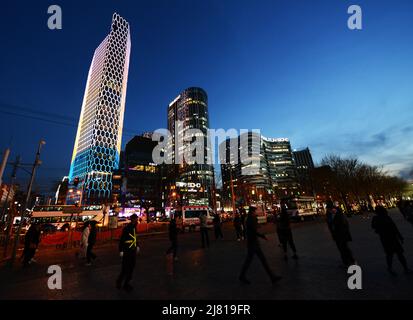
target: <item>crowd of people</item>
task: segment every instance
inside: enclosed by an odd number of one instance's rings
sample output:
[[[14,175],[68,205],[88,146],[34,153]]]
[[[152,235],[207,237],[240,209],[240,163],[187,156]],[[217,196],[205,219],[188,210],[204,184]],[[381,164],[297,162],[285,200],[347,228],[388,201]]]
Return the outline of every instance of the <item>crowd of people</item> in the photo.
[[[260,244],[260,239],[268,240],[265,234],[260,233],[258,229],[258,219],[256,213],[256,207],[250,206],[247,214],[245,209],[241,208],[235,212],[232,220],[236,241],[246,240],[247,251],[245,260],[240,271],[239,280],[245,284],[251,283],[247,278],[247,271],[254,257],[257,256],[273,284],[279,281],[281,277],[275,274],[270,268]],[[396,225],[382,204],[378,203],[374,210],[375,214],[372,220],[371,227],[378,234],[385,254],[388,271],[395,276],[393,266],[393,256],[396,255],[407,274],[412,272],[408,267],[403,248],[404,239]],[[116,287],[130,292],[134,289],[130,284],[136,262],[136,256],[140,249],[137,238],[137,230],[138,216],[135,214],[130,217],[130,222],[124,227],[119,243],[119,253],[122,260],[120,273],[116,282]],[[326,204],[326,213],[325,217],[327,226],[340,254],[343,265],[348,267],[357,263],[351,250],[349,244],[352,240],[349,224],[345,215],[339,205],[329,200]],[[284,254],[284,259],[288,261],[288,248],[292,251],[292,259],[298,259],[297,249],[295,244],[286,201],[281,201],[280,208],[274,220],[278,237],[279,244]],[[78,257],[86,259],[86,265],[90,266],[96,257],[92,250],[96,242],[96,222],[92,221],[85,223],[82,233],[80,250],[76,253]],[[29,229],[25,238],[25,245],[23,253],[23,265],[27,266],[35,261],[34,256],[40,241],[40,225],[33,224]],[[177,261],[179,230],[176,217],[172,216],[169,225],[169,239],[171,244],[165,254],[172,255],[174,261]],[[208,248],[210,244],[208,218],[206,212],[200,215],[200,235],[202,248]],[[401,201],[398,206],[405,219],[413,224],[413,207],[410,201]],[[216,240],[225,238],[222,231],[222,221],[218,212],[213,215],[213,229]]]

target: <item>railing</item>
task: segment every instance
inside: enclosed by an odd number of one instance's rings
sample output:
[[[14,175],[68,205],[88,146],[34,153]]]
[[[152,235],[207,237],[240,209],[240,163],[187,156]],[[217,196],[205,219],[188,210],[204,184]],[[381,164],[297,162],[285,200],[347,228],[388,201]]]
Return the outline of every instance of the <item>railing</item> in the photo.
[[[80,246],[81,232],[72,230],[71,232],[57,232],[45,235],[41,237],[40,247],[45,247],[56,246],[56,248],[65,248],[70,245],[72,247]],[[118,240],[120,238],[123,228],[121,227],[114,229],[98,229],[96,240],[97,243],[103,243],[114,240]],[[167,224],[159,223],[142,223],[137,225],[137,230],[138,234],[147,234],[159,232],[165,232],[167,229]]]
[[[51,233],[43,233],[41,236],[41,240],[39,246],[41,248],[51,248],[53,247],[58,248],[76,247],[80,246],[81,236],[82,232],[73,230],[63,232],[59,231]],[[115,229],[98,229],[96,240],[97,244],[119,239],[122,233],[123,227],[120,227]],[[166,232],[168,225],[165,223],[142,223],[137,225],[137,230],[138,234],[153,234],[159,232]],[[5,238],[5,234],[0,234],[0,245],[4,247]],[[24,242],[24,235],[20,235],[20,246],[22,246]],[[14,240],[14,234],[10,240],[9,238],[9,246]]]

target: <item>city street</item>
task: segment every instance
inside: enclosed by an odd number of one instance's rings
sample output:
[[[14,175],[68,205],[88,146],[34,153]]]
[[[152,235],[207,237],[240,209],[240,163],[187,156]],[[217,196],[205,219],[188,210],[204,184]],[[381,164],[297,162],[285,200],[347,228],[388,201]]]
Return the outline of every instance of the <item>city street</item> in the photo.
[[[118,255],[116,241],[96,248],[97,259],[92,267],[87,267],[81,262],[75,259],[73,250],[53,250],[39,251],[36,257],[38,263],[24,270],[19,264],[12,270],[3,268],[0,273],[0,299],[411,299],[413,295],[413,275],[405,275],[397,259],[393,262],[398,276],[392,276],[387,273],[384,254],[378,237],[371,228],[371,215],[355,216],[349,219],[353,240],[351,247],[355,257],[363,271],[363,290],[348,290],[347,285],[348,276],[345,269],[341,267],[339,254],[322,217],[319,220],[293,224],[293,232],[300,259],[285,261],[275,233],[275,227],[272,223],[261,227],[261,231],[267,234],[268,241],[261,241],[263,250],[272,269],[284,278],[273,287],[256,257],[253,262],[247,276],[252,285],[242,285],[238,280],[239,272],[246,254],[245,242],[236,242],[232,223],[226,223],[224,230],[224,240],[215,241],[212,229],[210,233],[211,245],[209,249],[201,249],[199,232],[179,236],[179,261],[174,263],[173,274],[168,274],[172,269],[164,253],[170,244],[165,234],[145,238],[140,240],[141,251],[139,255],[132,284],[135,289],[131,294],[115,289],[115,280],[120,270],[120,259]],[[404,220],[397,209],[392,209],[391,215],[405,238],[405,253],[410,267],[413,267],[413,226]],[[61,265],[63,274],[63,290],[49,290],[47,284],[47,267],[53,264]]]

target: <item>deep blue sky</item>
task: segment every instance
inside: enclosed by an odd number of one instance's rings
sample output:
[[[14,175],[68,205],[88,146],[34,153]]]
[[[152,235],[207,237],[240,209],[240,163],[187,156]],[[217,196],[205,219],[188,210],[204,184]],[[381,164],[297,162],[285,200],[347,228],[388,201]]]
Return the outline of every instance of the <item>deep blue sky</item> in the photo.
[[[124,144],[132,134],[166,127],[166,106],[183,89],[190,86],[202,86],[209,94],[210,126],[214,128],[259,128],[267,137],[289,137],[294,148],[310,147],[316,162],[329,153],[355,155],[372,164],[381,164],[394,173],[412,178],[413,160],[413,89],[413,1],[346,0],[282,0],[276,1],[236,0],[54,1],[6,1],[1,3],[0,36],[1,41],[0,60],[0,148],[4,149],[12,139],[12,158],[21,153],[25,162],[32,162],[39,138],[47,140],[42,157],[44,164],[39,171],[38,188],[47,191],[51,179],[55,180],[68,173],[87,74],[94,50],[109,32],[112,13],[116,11],[130,22],[132,45],[126,106]],[[350,4],[359,4],[363,10],[363,31],[352,31],[347,28],[347,9]],[[47,28],[47,7],[52,4],[60,4],[63,11],[63,30],[52,31]],[[74,124],[69,126],[6,114],[4,110],[27,114],[24,108],[39,111],[31,116],[50,119],[51,112],[54,120]]]

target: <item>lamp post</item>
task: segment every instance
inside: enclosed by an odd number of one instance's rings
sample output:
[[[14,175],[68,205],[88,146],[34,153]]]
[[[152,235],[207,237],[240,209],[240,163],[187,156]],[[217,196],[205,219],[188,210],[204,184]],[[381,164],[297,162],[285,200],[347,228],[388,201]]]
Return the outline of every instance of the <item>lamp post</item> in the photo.
[[[28,208],[31,195],[31,192],[34,181],[36,171],[37,167],[41,164],[40,155],[41,147],[47,143],[42,139],[39,143],[38,148],[33,166],[32,168],[30,181],[28,186],[27,193],[25,201],[23,208],[19,225],[15,235],[15,238],[13,250],[10,262],[10,266],[12,266],[14,262],[17,250],[17,247],[19,242],[19,238],[22,226],[26,213],[27,208]]]

